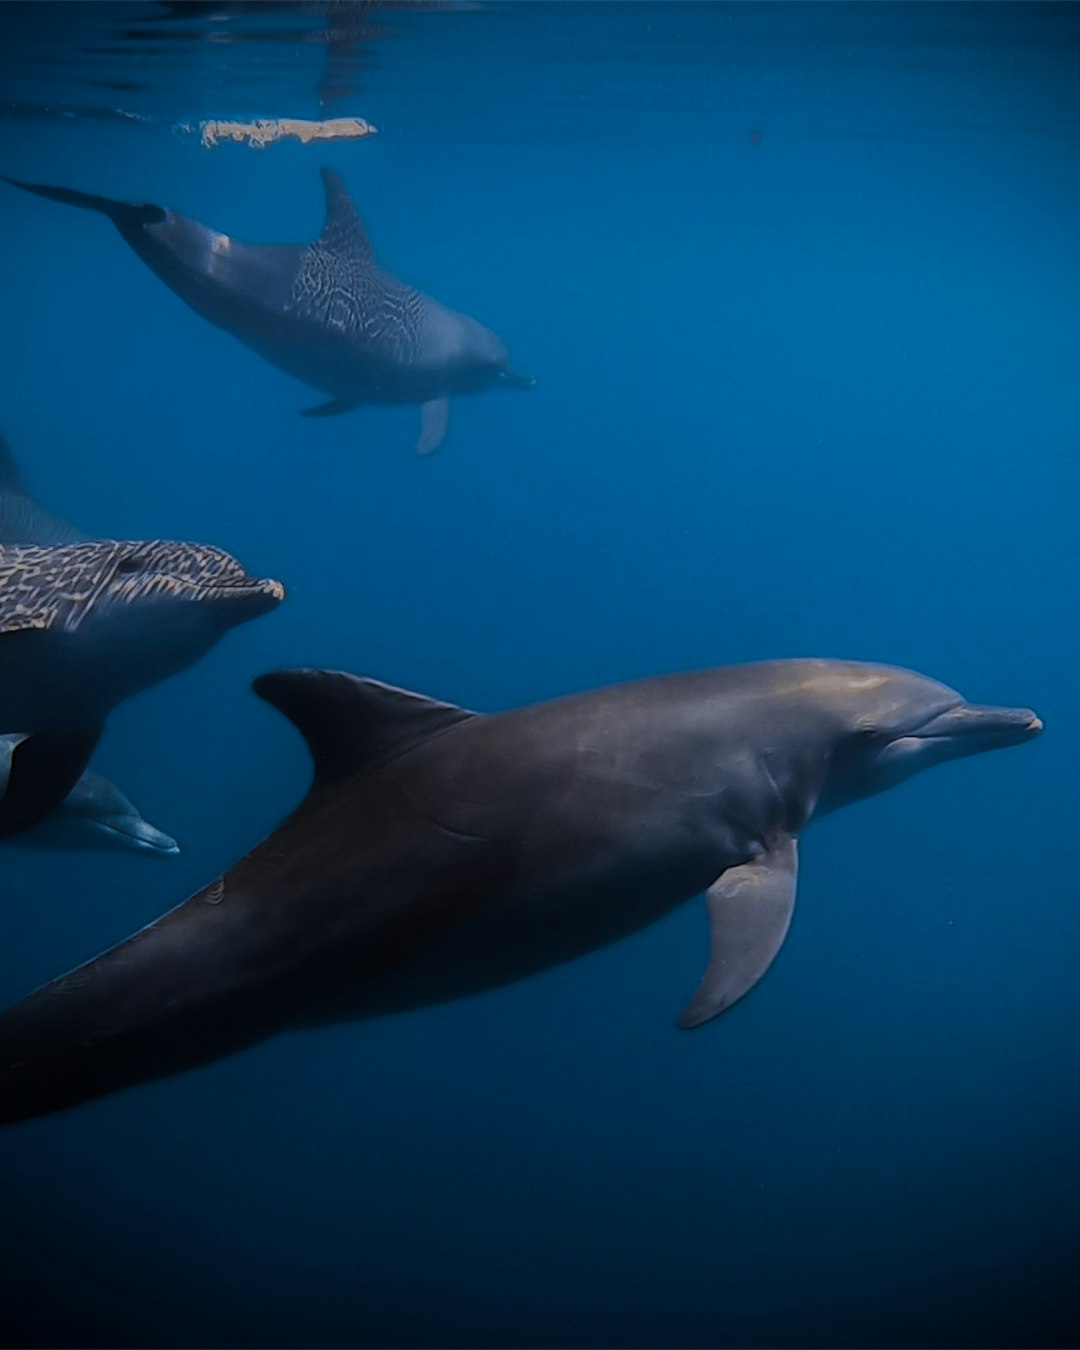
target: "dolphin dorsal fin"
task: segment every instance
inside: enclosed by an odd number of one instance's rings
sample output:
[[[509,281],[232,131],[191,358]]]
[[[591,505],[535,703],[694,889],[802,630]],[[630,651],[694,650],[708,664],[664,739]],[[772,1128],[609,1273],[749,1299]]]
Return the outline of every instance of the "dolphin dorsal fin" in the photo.
[[[14,457],[5,437],[0,433],[0,492],[24,496],[26,495],[26,488]]]
[[[300,669],[272,672],[254,680],[253,691],[292,721],[308,743],[315,766],[315,786],[326,786],[345,779],[365,768],[404,752],[407,748],[451,726],[477,716],[462,708],[381,682],[341,672],[318,669]]]
[[[324,166],[321,170],[326,199],[326,218],[319,242],[332,254],[349,256],[365,263],[374,264],[374,251],[370,238],[342,179],[336,172]]]

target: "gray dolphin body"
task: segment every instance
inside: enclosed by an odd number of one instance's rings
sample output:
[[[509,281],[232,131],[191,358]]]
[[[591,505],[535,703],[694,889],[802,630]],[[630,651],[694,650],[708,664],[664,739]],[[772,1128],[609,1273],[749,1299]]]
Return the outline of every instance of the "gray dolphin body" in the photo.
[[[53,982],[0,1015],[0,1121],[17,1121],[219,1058],[287,1029],[423,1007],[510,982],[592,951],[651,923],[696,894],[706,890],[712,937],[708,969],[680,1024],[695,1027],[730,1006],[761,978],[785,938],[795,899],[796,841],[811,817],[891,786],[932,764],[1028,740],[1041,726],[1028,710],[976,707],[935,681],[890,667],[797,659],[645,680],[488,717],[374,682],[325,671],[282,672],[260,678],[255,690],[293,720],[312,748],[316,776],[307,799],[266,841],[191,899],[87,965]]]
[[[370,403],[422,405],[422,425],[418,451],[434,451],[446,435],[449,397],[497,387],[530,387],[532,379],[511,371],[506,347],[495,334],[470,317],[447,308],[378,267],[371,242],[340,177],[323,168],[328,213],[322,235],[308,245],[248,245],[160,206],[121,202],[63,188],[5,180],[34,194],[106,214],[142,261],[196,312],[293,376],[332,395],[331,402],[308,410],[306,415],[331,415]]]
[[[107,779],[87,769],[53,814],[26,834],[16,835],[16,841],[55,849],[106,847],[137,851],[152,856],[174,856],[180,852],[175,840],[144,819],[129,798]],[[0,435],[0,545],[54,545],[85,542],[89,537],[30,497],[6,440]],[[0,802],[6,793],[13,754],[25,735],[0,735]]]
[[[101,540],[54,546],[0,546],[0,726],[21,736],[13,750],[6,788],[0,802],[0,841],[39,824],[65,800],[83,774],[108,712],[120,701],[192,665],[231,628],[274,607],[285,594],[279,582],[254,578],[227,552],[208,546],[177,542]]]

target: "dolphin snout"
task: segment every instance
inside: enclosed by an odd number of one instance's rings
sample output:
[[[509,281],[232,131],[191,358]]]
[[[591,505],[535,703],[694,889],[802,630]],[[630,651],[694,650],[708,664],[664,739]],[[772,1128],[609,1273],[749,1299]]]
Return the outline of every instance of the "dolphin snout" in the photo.
[[[919,739],[943,738],[953,741],[976,741],[986,748],[999,747],[1022,743],[1042,732],[1043,722],[1033,710],[1025,708],[1009,708],[986,705],[961,704],[935,718],[916,733]]]

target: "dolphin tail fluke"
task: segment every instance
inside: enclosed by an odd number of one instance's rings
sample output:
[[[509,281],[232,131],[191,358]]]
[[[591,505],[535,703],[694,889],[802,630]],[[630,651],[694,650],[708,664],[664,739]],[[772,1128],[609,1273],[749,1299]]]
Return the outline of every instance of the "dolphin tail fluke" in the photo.
[[[247,907],[229,904],[221,880],[101,956],[46,985],[0,1014],[0,1124],[10,1124],[68,1109],[98,1097],[205,1064],[249,1047],[285,1027],[281,1007],[244,976],[250,914],[238,913]]]
[[[165,211],[159,206],[143,203],[130,203],[56,186],[30,183],[5,176],[3,181],[35,195],[51,200],[96,211],[105,215],[122,231],[149,224],[159,223],[165,219]]]

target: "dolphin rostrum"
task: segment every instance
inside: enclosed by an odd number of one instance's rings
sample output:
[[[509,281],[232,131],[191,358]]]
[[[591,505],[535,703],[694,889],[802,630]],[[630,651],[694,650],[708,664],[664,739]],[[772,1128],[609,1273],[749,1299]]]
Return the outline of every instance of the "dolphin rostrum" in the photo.
[[[64,801],[82,775],[108,712],[120,701],[190,666],[214,646],[226,631],[275,607],[285,595],[280,582],[255,578],[227,553],[209,546],[178,542],[98,540],[57,546],[0,546],[0,727],[21,737],[13,749],[7,784],[0,802],[0,841],[38,824]]]
[[[69,189],[5,179],[8,183],[40,196],[104,213],[144,263],[196,312],[296,378],[331,395],[331,401],[306,411],[307,416],[327,416],[367,404],[421,404],[423,421],[417,449],[424,454],[436,449],[446,434],[449,397],[497,387],[526,388],[535,381],[511,369],[504,342],[477,321],[412,288],[377,265],[371,241],[340,176],[323,167],[327,212],[323,234],[306,245],[255,245],[241,242],[164,207],[118,201]]]
[[[679,1022],[694,1028],[730,1007],[758,982],[775,957],[789,927],[795,898],[797,840],[811,817],[891,787],[932,764],[1027,741],[1042,727],[1029,710],[975,706],[934,680],[892,667],[826,660],[789,660],[655,678],[484,717],[370,680],[316,669],[261,676],[255,690],[294,722],[309,744],[316,773],[308,797],[261,845],[187,901],[108,952],[0,1013],[0,1122],[21,1120],[226,1056],[284,1030],[432,1005],[507,983],[585,954],[653,922],[695,894],[706,891],[712,946],[704,977]]]

